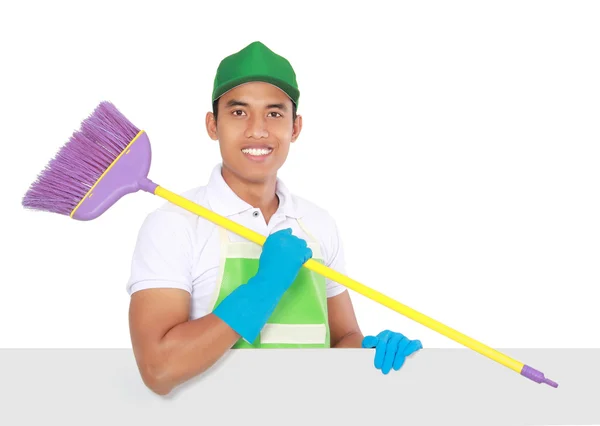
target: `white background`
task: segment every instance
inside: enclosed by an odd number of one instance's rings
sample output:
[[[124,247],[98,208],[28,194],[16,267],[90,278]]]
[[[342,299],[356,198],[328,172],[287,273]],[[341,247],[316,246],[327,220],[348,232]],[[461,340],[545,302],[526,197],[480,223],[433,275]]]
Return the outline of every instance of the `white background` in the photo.
[[[151,137],[153,156],[150,178],[175,193],[204,184],[219,157],[218,144],[207,137],[204,121],[219,60],[258,39],[291,61],[299,78],[304,129],[280,175],[292,191],[323,206],[336,218],[344,238],[349,276],[492,347],[600,348],[598,297],[600,241],[600,125],[600,3],[591,1],[401,2],[330,3],[278,2],[158,2],[121,0],[96,2],[13,2],[0,6],[0,114],[3,149],[1,173],[3,219],[0,306],[0,347],[130,347],[126,283],[137,232],[146,215],[165,201],[146,193],[129,194],[96,221],[78,222],[65,216],[24,210],[20,200],[37,175],[101,100],[109,100]],[[355,292],[351,295],[364,334],[391,329],[421,340],[425,347],[461,347],[457,343]]]

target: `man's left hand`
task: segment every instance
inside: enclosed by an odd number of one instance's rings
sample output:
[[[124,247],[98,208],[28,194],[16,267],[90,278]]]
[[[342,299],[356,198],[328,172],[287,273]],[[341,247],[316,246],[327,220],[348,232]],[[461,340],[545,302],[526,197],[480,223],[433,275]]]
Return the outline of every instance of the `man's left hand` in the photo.
[[[405,361],[406,357],[422,348],[422,343],[418,340],[410,340],[400,333],[393,332],[389,330],[384,330],[376,336],[366,336],[362,342],[362,348],[376,348],[374,362],[375,368],[380,369],[383,374],[388,374],[392,368],[397,371],[401,368]]]

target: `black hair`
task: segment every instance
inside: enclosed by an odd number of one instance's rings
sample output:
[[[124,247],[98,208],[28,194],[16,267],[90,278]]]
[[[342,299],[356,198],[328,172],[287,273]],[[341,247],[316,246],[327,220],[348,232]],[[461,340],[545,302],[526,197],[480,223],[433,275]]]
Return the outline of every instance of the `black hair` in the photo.
[[[213,107],[213,112],[215,119],[215,121],[217,121],[218,113],[218,103],[220,98],[218,98],[213,102],[212,109]],[[292,113],[293,121],[294,123],[297,115],[297,108],[296,104],[292,101]]]

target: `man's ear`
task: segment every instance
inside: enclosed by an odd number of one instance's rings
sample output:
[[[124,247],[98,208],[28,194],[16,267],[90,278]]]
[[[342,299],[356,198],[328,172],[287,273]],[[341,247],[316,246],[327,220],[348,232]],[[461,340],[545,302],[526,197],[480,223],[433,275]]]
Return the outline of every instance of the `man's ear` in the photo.
[[[292,143],[296,141],[302,129],[302,117],[301,115],[297,115],[295,120],[293,124],[293,131],[291,141]]]
[[[212,140],[218,140],[217,125],[214,114],[211,112],[207,112],[205,122],[206,122],[206,126],[207,132],[209,136]]]

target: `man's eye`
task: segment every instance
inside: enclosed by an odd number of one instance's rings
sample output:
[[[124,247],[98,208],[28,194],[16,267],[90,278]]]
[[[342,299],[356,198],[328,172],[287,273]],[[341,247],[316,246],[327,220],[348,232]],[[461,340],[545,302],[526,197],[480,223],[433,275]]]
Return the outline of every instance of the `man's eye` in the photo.
[[[233,113],[235,115],[239,115],[243,114],[243,111],[241,110],[234,110]],[[238,114],[239,113],[241,114]]]
[[[282,115],[280,113],[276,112],[272,112],[269,114],[275,114],[280,117]]]

